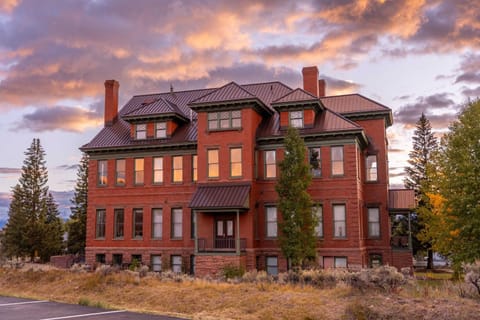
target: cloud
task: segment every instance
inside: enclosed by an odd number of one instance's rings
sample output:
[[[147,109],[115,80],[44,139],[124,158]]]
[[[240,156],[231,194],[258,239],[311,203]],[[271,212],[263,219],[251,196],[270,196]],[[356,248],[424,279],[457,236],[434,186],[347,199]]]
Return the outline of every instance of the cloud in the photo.
[[[361,85],[354,82],[339,79],[331,77],[325,75],[321,75],[320,77],[321,79],[325,79],[326,83],[326,87],[327,95],[345,94],[357,92],[362,87]]]
[[[464,87],[462,91],[462,94],[466,96],[471,98],[475,98],[480,97],[480,86],[477,87],[472,89],[470,88],[466,88]]]
[[[10,168],[0,167],[0,174],[19,174],[21,173],[21,169],[19,168]]]
[[[440,93],[417,98],[415,103],[407,104],[401,107],[395,113],[394,117],[397,122],[402,124],[407,128],[413,128],[423,112],[429,120],[434,130],[439,130],[445,128],[455,119],[458,108],[453,100],[449,98],[449,93]]]
[[[55,106],[53,107],[48,107],[38,108],[32,113],[24,115],[21,121],[17,122],[12,131],[28,129],[34,132],[39,132],[59,130],[75,132],[80,132],[88,128],[98,126],[101,122],[102,118],[97,112],[78,107]]]
[[[4,12],[5,13],[11,13],[14,9],[19,3],[20,0],[2,0],[0,3],[0,13]]]
[[[62,170],[76,170],[78,169],[78,165],[59,165],[61,166],[57,166],[56,168]]]

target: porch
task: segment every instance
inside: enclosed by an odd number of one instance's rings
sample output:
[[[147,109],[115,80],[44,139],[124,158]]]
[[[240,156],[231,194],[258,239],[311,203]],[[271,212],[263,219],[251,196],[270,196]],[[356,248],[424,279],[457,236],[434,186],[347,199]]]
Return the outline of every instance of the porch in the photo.
[[[239,247],[241,252],[246,252],[246,246],[247,238],[242,238],[238,239],[218,237],[212,238],[198,238],[198,252],[201,253],[216,253],[214,252],[223,253],[236,252],[237,244],[237,240],[240,240]]]

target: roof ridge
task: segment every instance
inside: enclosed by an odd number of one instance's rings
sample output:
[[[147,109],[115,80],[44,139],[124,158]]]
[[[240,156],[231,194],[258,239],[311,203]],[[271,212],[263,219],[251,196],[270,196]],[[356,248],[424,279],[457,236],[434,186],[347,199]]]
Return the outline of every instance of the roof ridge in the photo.
[[[230,82],[216,89],[189,102],[189,105],[197,103],[197,101],[200,101],[211,95],[212,95],[228,87],[229,86],[233,85],[249,95],[250,97],[248,98],[257,98],[258,100],[258,97],[247,90],[245,89],[234,81],[230,81]]]
[[[245,86],[262,85],[266,85],[270,84],[277,83],[291,90],[293,90],[292,88],[280,81],[276,80],[275,81],[271,81],[263,82],[253,83],[241,84],[241,86]]]
[[[158,101],[161,98],[158,98],[153,101],[149,103],[143,104],[145,103],[141,103],[139,107],[135,108],[132,110],[131,110],[125,114],[121,115],[124,116],[128,116],[130,114],[140,110],[153,103]]]
[[[330,109],[326,108],[324,109],[328,112],[329,112],[338,117],[342,120],[347,122],[353,125],[358,128],[363,129],[363,127],[362,127],[356,123],[352,121],[338,113]]]
[[[319,98],[313,95],[307,91],[303,89],[299,88],[295,88],[297,89],[294,89],[288,93],[282,96],[271,102],[271,104],[277,103],[276,102],[281,100],[288,96],[293,94],[298,91],[300,91],[308,96],[309,96],[316,100],[319,100]]]
[[[214,90],[218,88],[204,88],[202,89],[194,89],[177,91],[169,92],[171,91],[152,93],[148,94],[144,94],[134,95],[131,97],[153,96],[151,95],[162,95],[174,93],[181,93],[199,91],[210,90]]]

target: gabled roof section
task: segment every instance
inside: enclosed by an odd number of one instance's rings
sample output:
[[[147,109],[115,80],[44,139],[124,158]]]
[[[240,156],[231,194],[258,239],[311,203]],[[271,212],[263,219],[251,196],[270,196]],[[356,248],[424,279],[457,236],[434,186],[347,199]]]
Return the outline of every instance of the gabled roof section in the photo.
[[[299,129],[300,135],[310,135],[315,134],[319,135],[324,134],[330,134],[338,132],[363,132],[362,127],[338,114],[330,110],[327,109],[316,116],[314,126],[310,128],[305,128]],[[275,115],[267,119],[264,119],[257,130],[257,138],[262,139],[267,139],[286,135],[286,130],[281,130],[279,125],[280,117],[277,112]]]
[[[321,103],[327,108],[335,112],[353,119],[367,118],[373,116],[382,116],[386,118],[387,127],[393,123],[391,109],[375,101],[358,94],[348,94],[346,95],[332,96],[320,98]]]
[[[184,121],[187,121],[187,118],[175,103],[169,101],[162,97],[156,98],[158,99],[149,98],[138,108],[131,111],[124,115],[123,114],[123,119],[128,120],[142,119],[149,118],[159,118],[172,117],[179,118]]]
[[[277,110],[285,109],[291,107],[295,107],[300,105],[303,106],[312,106],[315,110],[319,110],[324,109],[320,103],[318,97],[317,97],[302,89],[298,88],[272,102],[272,106]]]
[[[213,106],[224,105],[228,105],[252,102],[262,110],[270,114],[272,113],[271,109],[266,106],[260,99],[253,94],[248,91],[241,86],[234,82],[231,82],[189,103],[190,108],[196,110],[208,108]]]
[[[228,183],[226,184],[209,184],[199,185],[196,190],[189,205],[190,208],[198,210],[218,210],[222,209],[245,210],[249,208],[248,198],[251,187],[250,184],[244,183],[234,184]]]

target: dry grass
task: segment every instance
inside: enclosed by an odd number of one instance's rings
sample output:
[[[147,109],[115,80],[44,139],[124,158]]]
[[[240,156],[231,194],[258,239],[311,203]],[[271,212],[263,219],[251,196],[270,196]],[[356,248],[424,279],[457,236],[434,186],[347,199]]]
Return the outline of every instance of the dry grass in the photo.
[[[456,289],[435,288],[427,290],[413,282],[405,286],[403,290],[396,294],[387,294],[376,291],[362,293],[342,283],[331,289],[320,289],[305,285],[283,285],[272,283],[241,283],[237,284],[199,280],[188,280],[178,281],[161,279],[155,276],[141,278],[134,274],[124,272],[105,275],[98,273],[76,273],[60,270],[32,270],[22,271],[0,268],[0,295],[18,296],[80,304],[152,313],[171,315],[194,319],[436,319],[473,319],[478,316],[480,305],[478,300],[462,298],[453,293]]]

